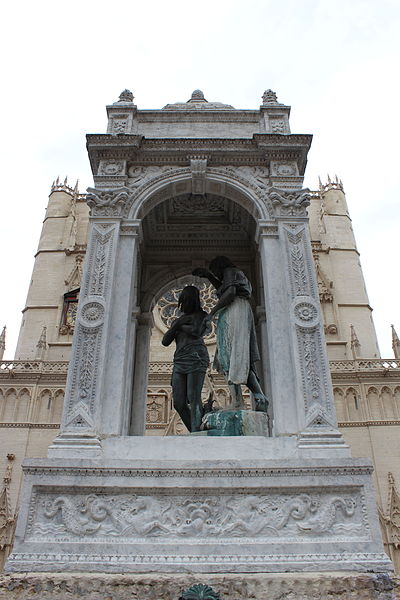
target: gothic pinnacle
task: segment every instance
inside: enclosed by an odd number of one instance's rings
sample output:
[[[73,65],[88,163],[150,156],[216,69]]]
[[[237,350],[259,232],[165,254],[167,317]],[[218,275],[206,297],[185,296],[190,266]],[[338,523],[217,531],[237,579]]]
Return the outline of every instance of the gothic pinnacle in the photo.
[[[38,342],[36,346],[37,349],[35,358],[39,360],[43,360],[45,352],[47,348],[47,334],[46,336],[47,327],[43,326]]]
[[[0,360],[4,359],[3,358],[4,353],[5,349],[6,330],[6,326],[4,326],[1,334],[0,335]]]
[[[358,338],[356,331],[353,325],[351,323],[350,327],[351,337],[351,349],[354,361],[355,359],[356,361],[359,357],[361,345]]]
[[[391,325],[392,333],[392,346],[395,358],[400,360],[400,340],[395,329],[393,324]]]

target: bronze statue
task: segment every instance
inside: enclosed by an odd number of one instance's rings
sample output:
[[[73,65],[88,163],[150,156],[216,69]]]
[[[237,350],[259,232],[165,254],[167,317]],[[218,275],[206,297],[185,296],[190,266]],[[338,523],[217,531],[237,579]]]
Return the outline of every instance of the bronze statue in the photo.
[[[184,314],[177,319],[163,337],[162,344],[168,347],[175,339],[176,345],[171,383],[172,387],[174,406],[186,427],[190,432],[199,431],[204,410],[202,405],[201,396],[205,375],[209,362],[208,352],[202,336],[207,332],[203,322],[208,315],[201,307],[198,287],[188,286],[182,290],[178,300],[178,306]]]
[[[219,256],[211,261],[208,269],[198,268],[193,271],[193,275],[207,278],[215,288],[219,299],[217,303],[204,320],[204,328],[208,327],[213,316],[218,312],[218,321],[216,330],[217,340],[217,350],[214,360],[214,366],[225,376],[232,396],[234,408],[239,409],[244,408],[244,404],[240,385],[245,384],[253,394],[255,405],[255,410],[267,412],[268,401],[262,390],[256,372],[254,363],[260,359],[255,330],[253,315],[249,301],[252,291],[251,285],[244,273],[235,266],[227,257]]]

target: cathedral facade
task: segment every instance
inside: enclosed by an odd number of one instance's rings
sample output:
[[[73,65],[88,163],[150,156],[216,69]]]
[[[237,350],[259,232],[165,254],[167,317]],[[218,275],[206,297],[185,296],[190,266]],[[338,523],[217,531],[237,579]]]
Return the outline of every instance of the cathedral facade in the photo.
[[[191,187],[176,185],[168,200],[150,210],[143,220],[138,234],[141,289],[140,305],[131,313],[137,324],[136,339],[145,362],[139,356],[132,391],[133,398],[147,388],[146,436],[172,436],[185,434],[186,430],[173,408],[170,382],[173,350],[162,346],[161,339],[177,314],[177,297],[186,284],[199,285],[204,309],[209,311],[215,302],[215,294],[211,286],[190,275],[182,268],[181,250],[189,243],[194,255],[193,267],[205,265],[222,238],[230,258],[255,282],[259,281],[260,264],[251,242],[256,235],[250,215],[239,205],[224,199],[218,187],[206,189],[205,170],[214,164],[217,144],[224,149],[225,163],[218,168],[229,170],[232,163],[244,176],[287,190],[300,188],[311,136],[298,136],[297,149],[283,159],[275,148],[273,155],[259,141],[256,153],[250,145],[256,125],[262,135],[283,136],[290,134],[289,118],[290,108],[278,102],[275,94],[268,89],[259,110],[239,111],[228,105],[207,101],[198,89],[188,102],[168,105],[159,111],[137,110],[131,93],[125,90],[116,103],[108,107],[108,135],[122,140],[129,131],[130,143],[135,135],[138,147],[145,138],[144,160],[154,161],[156,155],[174,156],[176,122],[186,132],[188,151],[184,160],[191,165]],[[398,521],[400,473],[400,343],[393,329],[394,358],[381,357],[343,185],[339,178],[319,184],[319,189],[310,193],[311,201],[308,210],[312,248],[339,427],[354,457],[368,457],[373,461],[376,498],[386,552],[400,570],[400,525]],[[3,563],[11,550],[22,481],[21,463],[24,457],[44,457],[59,429],[87,244],[90,196],[57,179],[52,185],[46,214],[39,243],[14,360],[0,362],[0,408],[2,489],[0,499],[0,559]],[[109,160],[101,136],[89,135],[88,145],[96,181],[116,188],[129,179],[138,187],[144,184],[152,167],[130,165],[124,158]],[[228,398],[228,389],[223,379],[210,368],[203,389],[204,402],[211,398],[217,407],[224,407]],[[257,290],[254,296],[253,308],[260,345],[265,347],[265,323],[269,321]],[[230,139],[246,132],[240,153],[254,153],[253,166],[239,166],[237,148],[230,154]],[[201,156],[191,154],[190,139],[200,135],[211,139]],[[168,173],[170,158],[160,161],[152,176]],[[206,340],[211,358],[215,352],[215,332],[211,331]],[[128,428],[132,435],[141,435],[140,427],[133,421]],[[163,264],[163,275],[147,265]],[[268,372],[259,374],[268,391]],[[5,349],[4,331],[0,340],[0,353]],[[99,244],[97,260],[100,264],[102,248]]]

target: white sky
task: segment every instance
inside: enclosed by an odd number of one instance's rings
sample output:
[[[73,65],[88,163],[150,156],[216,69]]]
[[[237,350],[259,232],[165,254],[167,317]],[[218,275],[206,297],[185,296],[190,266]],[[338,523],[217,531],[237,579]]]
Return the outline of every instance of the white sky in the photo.
[[[188,100],[194,88],[201,88],[208,100],[228,103],[237,108],[259,108],[263,91],[269,87],[278,93],[278,100],[292,106],[291,125],[293,133],[314,133],[304,185],[317,189],[319,174],[324,182],[327,174],[338,174],[343,181],[356,236],[383,358],[392,356],[390,326],[394,322],[400,335],[398,248],[400,216],[399,152],[400,0],[236,0],[185,0],[140,2],[121,0],[116,3],[86,0],[64,2],[23,0],[5,5],[2,10],[3,29],[1,37],[2,120],[1,133],[2,200],[0,218],[0,251],[1,263],[0,325],[8,324],[6,358],[12,359],[51,182],[58,176],[68,175],[71,184],[79,178],[82,193],[92,183],[84,134],[106,132],[105,105],[113,103],[124,88],[132,89],[138,108],[160,108],[169,103]]]

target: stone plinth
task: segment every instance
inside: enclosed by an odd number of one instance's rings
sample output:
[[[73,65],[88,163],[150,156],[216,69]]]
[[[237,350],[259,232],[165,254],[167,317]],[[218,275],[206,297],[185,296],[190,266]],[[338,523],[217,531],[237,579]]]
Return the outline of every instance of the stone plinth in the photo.
[[[129,575],[123,574],[114,575],[106,574],[81,574],[55,573],[6,575],[0,578],[0,600],[98,600],[102,598],[109,600],[178,600],[182,591],[196,583],[211,585],[214,590],[220,593],[221,600],[311,600],[396,600],[400,598],[400,584],[386,575],[378,574],[367,574],[331,573],[313,574],[294,573],[271,574],[200,574],[195,576],[187,574],[166,574],[162,573]]]
[[[388,572],[392,566],[383,551],[371,482],[371,467],[369,461],[336,456],[330,448],[330,458],[307,458],[307,449],[298,447],[296,438],[230,437],[187,437],[178,438],[115,438],[102,441],[103,457],[98,459],[73,458],[27,459],[24,466],[25,484],[14,549],[6,567],[10,571],[31,571],[208,573],[358,571]]]
[[[263,412],[258,412],[250,410],[231,410],[227,409],[208,413],[204,417],[202,426],[209,436],[269,436],[269,426],[268,415]]]

